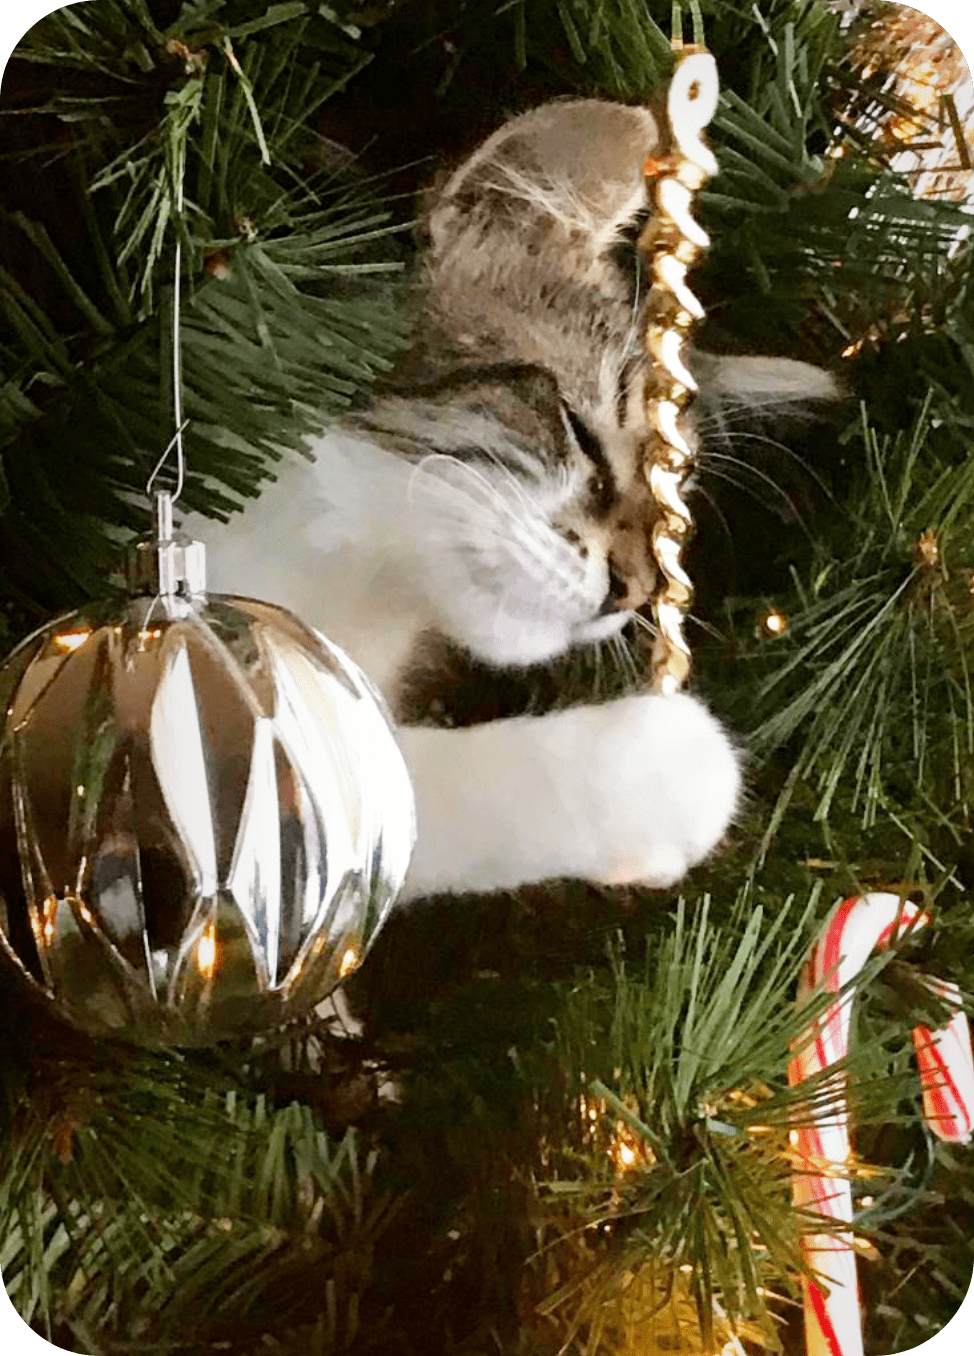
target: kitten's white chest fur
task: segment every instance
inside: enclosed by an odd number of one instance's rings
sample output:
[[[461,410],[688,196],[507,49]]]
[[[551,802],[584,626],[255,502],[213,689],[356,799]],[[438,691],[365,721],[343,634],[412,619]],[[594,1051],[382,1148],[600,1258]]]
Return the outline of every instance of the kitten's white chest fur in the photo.
[[[209,539],[209,586],[218,591],[259,596],[286,606],[348,653],[392,703],[396,677],[421,631],[435,624],[435,611],[420,590],[420,570],[409,525],[408,486],[411,468],[387,453],[335,433],[313,446],[314,464],[291,464],[251,510],[221,527],[190,519],[186,526]]]
[[[664,697],[646,694],[595,705],[453,729],[400,726],[398,732],[417,798],[418,839],[406,886],[406,898],[444,892],[486,892],[559,877],[582,878],[605,884],[671,885],[714,847],[733,816],[740,789],[739,761],[724,730],[702,705],[688,696]],[[250,512],[223,528],[190,520],[186,527],[208,539],[210,586],[216,591],[263,597],[286,606],[347,651],[394,704],[398,675],[423,631],[442,623],[441,610],[429,592],[432,577],[410,511],[408,474],[374,449],[337,435],[321,442],[315,466],[291,465]]]

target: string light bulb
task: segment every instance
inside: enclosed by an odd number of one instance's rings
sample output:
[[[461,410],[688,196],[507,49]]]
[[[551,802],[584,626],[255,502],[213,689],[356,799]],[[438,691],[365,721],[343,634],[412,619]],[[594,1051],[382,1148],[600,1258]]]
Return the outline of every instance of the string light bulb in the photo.
[[[789,628],[789,622],[787,616],[777,608],[769,608],[760,616],[757,630],[760,637],[778,638],[786,634]]]
[[[917,564],[923,568],[932,569],[937,567],[941,559],[941,550],[939,534],[933,527],[925,529],[914,545],[913,552]]]

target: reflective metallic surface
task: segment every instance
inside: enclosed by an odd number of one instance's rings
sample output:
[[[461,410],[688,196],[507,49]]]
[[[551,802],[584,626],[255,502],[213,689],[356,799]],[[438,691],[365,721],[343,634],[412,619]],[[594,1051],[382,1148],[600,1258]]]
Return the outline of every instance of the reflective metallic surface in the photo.
[[[276,1025],[308,1011],[359,964],[403,883],[414,836],[413,800],[408,776],[380,699],[354,663],[291,615],[266,603],[229,597],[157,595],[83,610],[53,623],[22,644],[0,671],[0,946],[32,985],[51,998],[60,1013],[88,1031],[150,1043],[198,1044]]]
[[[692,597],[692,583],[682,565],[682,553],[693,522],[683,492],[694,456],[680,423],[682,411],[697,387],[683,359],[683,347],[695,322],[703,317],[703,308],[686,283],[686,273],[710,241],[691,213],[694,193],[717,171],[717,162],[701,135],[717,108],[719,84],[715,59],[704,50],[681,48],[666,102],[673,153],[666,164],[650,156],[646,163],[648,185],[656,210],[647,222],[639,242],[653,276],[647,309],[646,347],[651,360],[653,380],[646,385],[646,418],[654,434],[647,446],[645,470],[660,514],[652,533],[653,552],[661,581],[652,605],[658,629],[652,656],[653,688],[664,694],[675,693],[688,680],[691,651],[682,630]]]

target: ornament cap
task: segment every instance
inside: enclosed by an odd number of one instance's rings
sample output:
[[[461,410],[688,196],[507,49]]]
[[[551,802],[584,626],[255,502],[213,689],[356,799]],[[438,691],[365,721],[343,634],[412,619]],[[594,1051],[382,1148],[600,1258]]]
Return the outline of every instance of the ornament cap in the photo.
[[[168,493],[156,493],[156,528],[153,534],[142,539],[129,550],[126,562],[126,579],[130,594],[134,596],[151,595],[195,597],[206,593],[205,544],[180,533],[173,533],[172,498]]]

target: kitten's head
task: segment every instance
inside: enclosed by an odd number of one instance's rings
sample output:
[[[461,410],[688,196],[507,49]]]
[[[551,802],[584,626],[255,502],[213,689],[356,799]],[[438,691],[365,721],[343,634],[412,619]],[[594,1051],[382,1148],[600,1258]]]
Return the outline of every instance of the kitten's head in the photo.
[[[416,344],[394,392],[378,400],[361,421],[377,441],[413,462],[408,509],[423,566],[424,586],[444,633],[490,663],[507,666],[534,663],[616,633],[654,591],[656,574],[650,545],[655,509],[640,462],[645,435],[644,388],[649,372],[643,346],[645,292],[627,230],[648,205],[641,166],[661,140],[649,110],[590,100],[553,103],[512,120],[485,142],[444,184],[429,207],[425,309]],[[749,386],[763,405],[832,395],[831,380],[816,369],[788,361],[706,359],[701,371],[714,396],[747,401]]]

